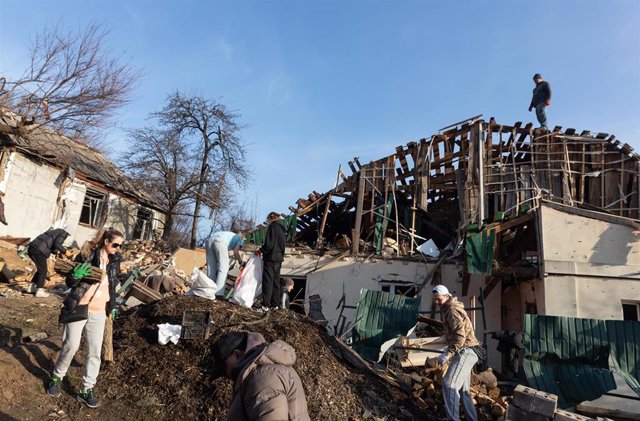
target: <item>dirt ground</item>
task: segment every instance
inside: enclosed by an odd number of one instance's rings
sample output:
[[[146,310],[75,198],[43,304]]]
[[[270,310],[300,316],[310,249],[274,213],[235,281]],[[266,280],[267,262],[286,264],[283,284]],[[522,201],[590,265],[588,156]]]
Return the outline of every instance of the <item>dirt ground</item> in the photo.
[[[114,323],[114,362],[102,367],[95,393],[103,402],[102,407],[92,410],[79,403],[75,397],[81,381],[83,356],[82,347],[63,382],[63,395],[57,400],[45,394],[44,387],[60,347],[62,329],[56,325],[61,298],[53,295],[45,299],[37,299],[30,295],[13,292],[0,297],[0,420],[83,419],[107,420],[226,419],[226,410],[231,398],[231,383],[223,379],[212,381],[211,376],[211,345],[221,335],[233,330],[249,330],[262,333],[268,341],[282,339],[295,347],[298,357],[295,368],[302,379],[312,420],[428,420],[431,416],[416,407],[406,395],[378,379],[352,368],[339,358],[332,339],[316,324],[304,316],[280,309],[265,316],[225,302],[214,302],[196,297],[177,296],[132,309]],[[180,324],[183,310],[210,310],[212,314],[211,337],[207,340],[180,341],[177,345],[160,346],[157,342],[157,323]],[[24,343],[26,337],[39,332],[45,332],[48,338],[32,343]]]

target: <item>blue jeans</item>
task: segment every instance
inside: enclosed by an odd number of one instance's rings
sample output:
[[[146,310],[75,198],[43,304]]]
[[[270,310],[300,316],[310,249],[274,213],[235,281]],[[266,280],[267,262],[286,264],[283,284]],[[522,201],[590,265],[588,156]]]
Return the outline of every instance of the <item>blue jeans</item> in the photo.
[[[459,409],[461,396],[466,419],[470,421],[478,421],[477,414],[470,393],[471,372],[473,367],[478,360],[476,353],[471,348],[461,348],[452,358],[450,364],[443,380],[443,395],[446,413],[449,419],[455,421],[460,421]]]
[[[535,106],[537,119],[540,123],[541,127],[547,129],[547,124],[546,107],[545,103],[541,103]]]
[[[225,242],[214,239],[209,239],[206,250],[207,258],[207,276],[216,282],[217,291],[216,296],[221,297],[225,297],[225,288],[227,276],[229,269],[230,263],[227,244]]]

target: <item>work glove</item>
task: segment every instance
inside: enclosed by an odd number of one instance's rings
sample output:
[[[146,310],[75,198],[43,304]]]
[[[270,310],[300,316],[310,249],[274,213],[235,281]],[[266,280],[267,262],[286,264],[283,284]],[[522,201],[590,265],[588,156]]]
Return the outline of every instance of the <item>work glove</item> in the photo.
[[[89,275],[91,266],[90,263],[86,262],[81,264],[76,265],[74,269],[73,268],[72,277],[75,279],[80,280]]]
[[[112,320],[115,320],[118,315],[118,310],[116,309],[112,309],[110,315]]]
[[[547,105],[545,106],[550,106],[551,102],[550,98],[549,100],[548,98],[545,103]]]
[[[447,362],[449,358],[449,354],[445,352],[445,353],[440,354],[437,359],[439,365],[443,365]]]
[[[530,112],[532,111],[532,107],[530,106],[528,109],[529,113]]]

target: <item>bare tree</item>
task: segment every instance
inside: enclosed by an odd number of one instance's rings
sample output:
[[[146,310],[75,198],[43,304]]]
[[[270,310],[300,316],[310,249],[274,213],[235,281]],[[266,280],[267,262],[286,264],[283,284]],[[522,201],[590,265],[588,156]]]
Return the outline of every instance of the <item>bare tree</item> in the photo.
[[[177,133],[188,137],[194,153],[193,162],[198,162],[197,186],[192,191],[194,203],[194,215],[191,233],[191,248],[196,246],[200,213],[203,205],[212,208],[221,207],[220,199],[222,187],[218,186],[223,179],[224,186],[231,183],[241,186],[245,185],[249,172],[246,168],[244,144],[239,136],[242,125],[238,123],[239,115],[228,110],[223,104],[198,96],[187,96],[178,91],[169,96],[167,103],[163,110],[155,114],[165,125]]]
[[[198,185],[198,178],[190,163],[187,148],[179,133],[172,130],[161,130],[148,127],[139,130],[132,129],[128,131],[128,146],[127,151],[121,154],[121,164],[131,178],[140,183],[144,190],[156,198],[168,211],[167,219],[164,226],[163,239],[168,240],[172,238],[175,219],[180,216],[192,216],[185,214],[185,204],[190,198],[190,191]]]
[[[22,116],[24,122],[31,123],[30,127],[37,127],[44,124],[59,132],[72,138],[84,141],[94,146],[99,146],[99,129],[105,127],[112,119],[116,110],[128,102],[136,81],[140,78],[141,73],[120,57],[114,56],[106,46],[105,41],[108,31],[99,24],[90,24],[82,30],[65,32],[60,25],[45,29],[33,39],[30,49],[30,63],[23,75],[13,80],[9,78],[4,81],[0,94],[0,108],[7,109]]]

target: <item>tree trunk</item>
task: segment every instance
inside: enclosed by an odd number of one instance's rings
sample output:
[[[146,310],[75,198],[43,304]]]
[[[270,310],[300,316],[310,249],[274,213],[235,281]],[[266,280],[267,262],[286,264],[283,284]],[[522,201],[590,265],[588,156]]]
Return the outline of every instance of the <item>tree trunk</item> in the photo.
[[[208,136],[206,134],[207,127],[206,124],[203,132],[204,150],[199,177],[199,181],[194,207],[194,216],[191,234],[190,246],[191,250],[196,248],[199,217],[200,208],[201,208],[202,195],[206,178],[209,151],[210,145]]]
[[[198,194],[195,200],[194,211],[194,217],[192,227],[190,245],[190,249],[195,249],[197,241],[198,221],[201,204],[201,200],[200,196],[202,192],[202,183],[198,189]]]
[[[174,220],[173,210],[171,210],[167,215],[164,225],[163,233],[162,238],[165,241],[169,241],[171,235],[173,230],[173,226]]]

